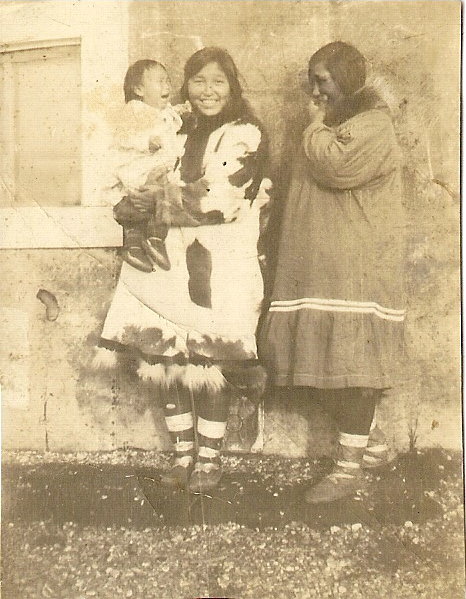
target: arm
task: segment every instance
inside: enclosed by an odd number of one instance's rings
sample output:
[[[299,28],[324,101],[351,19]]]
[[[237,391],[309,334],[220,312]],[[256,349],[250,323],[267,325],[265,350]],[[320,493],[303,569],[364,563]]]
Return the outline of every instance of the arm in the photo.
[[[380,111],[371,111],[354,117],[336,129],[330,128],[319,122],[312,123],[305,131],[303,142],[305,152],[309,161],[312,177],[320,184],[326,187],[340,189],[353,189],[361,186],[392,170],[395,166],[393,159],[393,148],[396,143],[390,117]]]

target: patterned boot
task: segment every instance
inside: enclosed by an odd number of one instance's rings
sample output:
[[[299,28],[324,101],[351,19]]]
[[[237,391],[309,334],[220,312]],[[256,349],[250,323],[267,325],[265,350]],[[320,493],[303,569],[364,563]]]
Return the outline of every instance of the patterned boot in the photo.
[[[189,393],[186,389],[180,388],[166,390],[165,420],[175,449],[175,458],[172,467],[166,472],[161,475],[161,481],[164,485],[175,488],[186,488],[193,468],[194,458],[194,439],[193,416],[191,409]]]
[[[137,225],[123,226],[123,244],[120,253],[122,259],[133,267],[143,272],[149,273],[153,271],[153,265],[142,246],[145,233],[145,225],[135,226]]]
[[[172,467],[161,475],[161,482],[164,486],[176,488],[181,488],[185,489],[187,487],[193,467],[194,460],[193,457],[193,443],[190,451],[188,454],[180,455],[178,451],[173,464]]]
[[[167,251],[165,241],[168,231],[168,226],[164,224],[158,224],[152,216],[147,225],[147,238],[142,241],[142,246],[148,257],[155,265],[167,271],[171,269],[171,265]]]
[[[220,457],[220,450],[226,430],[226,422],[208,421],[198,416],[198,439],[199,445],[198,458],[189,482],[189,490],[194,493],[204,493],[216,487],[220,481],[222,475],[222,471]]]
[[[208,462],[197,461],[195,465],[189,481],[188,489],[193,493],[205,493],[217,487],[222,477],[222,470],[220,461],[209,460]]]
[[[390,455],[389,447],[387,443],[386,438],[383,432],[376,424],[374,419],[373,425],[370,430],[368,443],[363,458],[362,467],[365,469],[372,469],[388,465],[393,460],[393,456]]]
[[[341,432],[339,439],[339,457],[331,473],[309,489],[305,494],[305,501],[311,504],[326,503],[350,497],[363,487],[364,483],[364,476],[361,468],[361,464],[368,440],[368,436],[364,435],[355,435]]]
[[[164,240],[160,238],[152,236],[142,241],[142,246],[147,255],[152,262],[157,266],[167,271],[171,269],[171,264],[168,256],[167,251]]]

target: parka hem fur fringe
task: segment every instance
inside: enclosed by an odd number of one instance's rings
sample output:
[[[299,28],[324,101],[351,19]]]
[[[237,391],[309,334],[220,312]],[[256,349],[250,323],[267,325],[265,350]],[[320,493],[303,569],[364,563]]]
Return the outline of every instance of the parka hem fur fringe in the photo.
[[[137,373],[142,380],[149,381],[158,385],[166,389],[176,383],[180,384],[194,392],[205,389],[211,392],[218,392],[226,386],[227,382],[220,369],[215,366],[204,366],[189,364],[184,366],[156,364],[152,365],[143,360],[141,360]]]
[[[116,367],[117,363],[117,355],[116,351],[102,347],[97,347],[95,351],[94,355],[92,359],[92,368],[96,370],[103,369],[112,369]]]

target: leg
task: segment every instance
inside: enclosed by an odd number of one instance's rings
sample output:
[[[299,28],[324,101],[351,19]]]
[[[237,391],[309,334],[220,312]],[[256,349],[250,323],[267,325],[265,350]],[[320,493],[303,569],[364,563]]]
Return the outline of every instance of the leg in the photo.
[[[139,211],[133,206],[129,197],[125,196],[113,209],[114,218],[123,228],[123,245],[120,252],[123,259],[136,269],[146,272],[152,272],[152,264],[147,257],[142,247],[142,243],[147,234],[147,224],[149,219],[148,215]]]
[[[375,390],[358,388],[353,389],[334,390],[330,405],[339,428],[339,456],[334,468],[330,474],[317,484],[309,489],[305,497],[307,502],[314,503],[328,502],[351,496],[363,485],[363,475],[361,469],[362,460],[368,443],[370,426],[373,418],[377,393]]]
[[[171,486],[184,487],[187,483],[192,469],[194,448],[194,438],[193,417],[191,397],[190,391],[181,385],[175,380],[170,387],[164,393],[164,410],[166,423],[175,449],[175,461],[171,470],[162,476],[162,483]]]
[[[225,434],[229,408],[229,393],[227,388],[215,391],[207,389],[203,391],[198,404],[197,432],[198,436],[198,460],[190,480],[189,489],[194,492],[203,492],[215,487],[220,480],[222,474],[220,458],[220,452]]]
[[[336,406],[335,413],[335,418],[340,431],[350,434],[368,436],[375,411],[376,400],[380,393],[378,390],[363,388],[349,388],[335,391]]]
[[[331,389],[322,389],[310,388],[311,397],[319,406],[323,411],[327,413],[330,418],[337,424],[338,420],[338,413],[340,406],[339,398],[336,397],[335,390]]]
[[[362,466],[366,469],[371,469],[381,467],[387,465],[391,460],[390,450],[385,436],[383,432],[377,425],[375,412],[370,426],[369,437],[365,453],[364,453]],[[340,402],[334,390],[318,390],[317,397],[320,405],[332,418],[336,423],[347,422],[351,423],[352,417],[348,417],[343,414],[340,406]],[[383,393],[379,390],[365,389],[365,393],[372,393],[377,404]],[[367,422],[363,414],[364,425],[363,430],[367,429]],[[359,414],[356,408],[355,414]]]

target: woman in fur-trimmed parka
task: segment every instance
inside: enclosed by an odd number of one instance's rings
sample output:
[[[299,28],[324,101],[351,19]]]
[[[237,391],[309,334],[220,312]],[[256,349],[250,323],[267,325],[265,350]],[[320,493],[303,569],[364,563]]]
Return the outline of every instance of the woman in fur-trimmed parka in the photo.
[[[255,334],[263,295],[263,285],[258,256],[261,210],[269,200],[262,181],[262,171],[266,154],[266,143],[261,125],[254,117],[242,95],[235,63],[225,50],[211,47],[198,51],[187,61],[182,96],[192,104],[193,114],[182,131],[186,136],[185,150],[171,182],[181,188],[184,205],[199,226],[174,226],[170,228],[166,241],[172,269],[143,273],[124,263],[114,297],[103,328],[97,360],[105,363],[118,351],[129,352],[139,360],[139,376],[161,388],[167,425],[175,448],[176,455],[173,467],[161,478],[166,485],[186,486],[193,491],[204,491],[217,485],[221,476],[220,451],[226,428],[230,394],[235,392],[235,384],[250,389],[264,384],[264,374],[257,361]],[[155,194],[149,190],[130,197],[134,210],[152,210]]]
[[[317,397],[335,420],[339,430],[339,457],[331,474],[308,490],[306,500],[311,503],[333,501],[353,494],[364,483],[361,466],[380,465],[387,459],[388,449],[380,429],[375,428],[374,410],[383,390],[393,386],[400,375],[405,358],[404,341],[405,307],[403,289],[405,241],[405,223],[401,174],[401,156],[389,110],[374,89],[366,86],[366,61],[357,49],[343,42],[333,42],[317,51],[309,61],[309,79],[313,95],[309,109],[311,122],[305,132],[294,170],[283,219],[277,267],[270,305],[260,337],[261,356],[268,365],[276,386],[308,387],[311,396]]]

